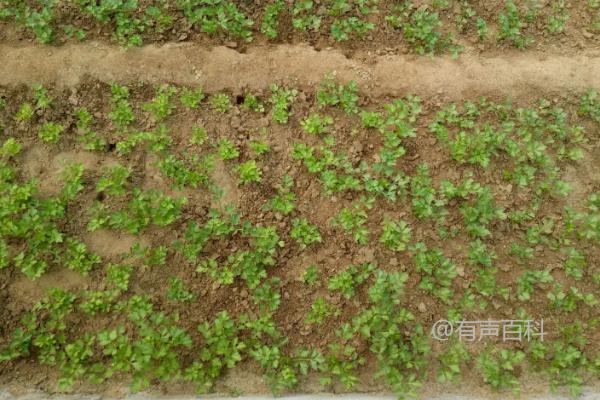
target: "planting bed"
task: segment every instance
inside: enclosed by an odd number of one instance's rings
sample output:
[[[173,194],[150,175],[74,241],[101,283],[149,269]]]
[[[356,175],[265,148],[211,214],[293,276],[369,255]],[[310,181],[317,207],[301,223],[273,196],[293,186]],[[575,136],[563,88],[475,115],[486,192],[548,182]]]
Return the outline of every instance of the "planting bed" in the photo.
[[[0,386],[16,394],[32,391],[121,396],[131,392],[250,394],[381,392],[412,399],[449,392],[502,398],[553,391],[576,397],[585,386],[597,387],[600,370],[600,245],[600,62],[598,57],[597,2],[444,2],[304,1],[261,3],[213,1],[149,2],[29,2],[0,0],[0,303]],[[507,341],[502,324],[512,320],[541,322],[544,334]],[[471,341],[459,321],[503,321],[499,331],[477,329]],[[353,29],[344,39],[336,28],[371,23],[363,35]],[[453,323],[453,335],[441,338],[440,319]],[[316,24],[304,32],[302,21]]]

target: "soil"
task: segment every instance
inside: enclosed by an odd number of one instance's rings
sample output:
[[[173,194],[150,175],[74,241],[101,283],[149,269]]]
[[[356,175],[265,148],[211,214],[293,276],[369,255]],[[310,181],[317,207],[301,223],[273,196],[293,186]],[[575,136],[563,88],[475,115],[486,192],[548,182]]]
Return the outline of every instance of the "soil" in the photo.
[[[141,33],[144,43],[192,43],[210,47],[224,45],[243,53],[257,45],[272,44],[307,44],[317,49],[335,48],[350,56],[367,48],[386,54],[404,54],[415,51],[404,38],[402,30],[393,28],[385,20],[386,16],[399,14],[394,11],[400,3],[391,1],[377,1],[379,12],[364,18],[376,27],[364,37],[352,36],[346,41],[335,41],[330,34],[331,25],[336,18],[329,15],[319,2],[315,2],[315,9],[322,18],[320,30],[304,32],[293,28],[291,10],[297,1],[289,0],[279,18],[278,37],[270,40],[260,32],[265,6],[273,2],[261,1],[248,2],[232,1],[243,13],[254,21],[252,40],[246,41],[227,34],[221,30],[214,34],[208,34],[201,31],[199,24],[191,25],[186,19],[181,9],[169,1],[164,2],[166,13],[174,18],[170,29],[158,33],[153,25]],[[590,8],[586,0],[566,2],[565,10],[569,17],[562,33],[550,33],[547,27],[548,17],[553,14],[551,1],[514,0],[522,15],[522,34],[535,40],[528,50],[558,52],[565,55],[574,56],[588,49],[597,49],[600,44],[600,32],[594,28],[594,22],[598,20],[599,10]],[[505,0],[487,0],[463,2],[454,0],[448,1],[448,7],[437,11],[430,0],[414,0],[413,5],[438,13],[442,24],[439,30],[442,35],[454,35],[457,44],[464,47],[466,52],[489,56],[503,53],[512,46],[509,42],[496,40],[500,13],[505,12]],[[68,25],[87,31],[86,40],[113,42],[116,25],[114,15],[106,23],[101,24],[69,2],[59,2],[52,25],[54,33],[53,45],[62,45],[77,42],[76,38],[69,38],[61,28]],[[0,40],[15,45],[36,41],[32,31],[16,25],[12,19],[0,20]],[[144,9],[159,2],[148,0],[140,0],[138,9],[131,13],[131,18],[144,19]],[[463,29],[459,29],[456,22],[465,12],[465,4],[474,10],[477,16],[469,19]],[[488,38],[482,42],[479,38],[476,23],[477,17],[485,20],[489,28]],[[532,10],[536,15],[533,21],[525,21],[526,10]]]
[[[0,85],[14,85],[35,82],[66,87],[77,86],[86,75],[104,82],[114,81],[133,83],[140,81],[158,84],[167,82],[184,85],[201,86],[210,92],[228,90],[239,95],[243,90],[262,91],[275,81],[305,90],[313,89],[326,74],[335,73],[340,82],[357,81],[366,95],[375,98],[415,93],[431,96],[439,96],[441,100],[459,100],[484,95],[488,96],[498,94],[511,97],[521,97],[537,91],[551,95],[568,92],[580,92],[589,88],[600,87],[600,50],[590,50],[571,56],[533,52],[508,51],[500,56],[487,57],[465,54],[453,61],[449,56],[431,59],[410,55],[377,55],[365,48],[349,59],[340,50],[321,50],[305,45],[256,46],[242,53],[226,47],[205,47],[194,44],[181,44],[151,45],[124,51],[117,47],[99,43],[72,44],[54,48],[37,45],[12,46],[0,43],[0,53],[6,56],[0,67]]]
[[[180,238],[188,220],[204,221],[209,209],[233,204],[251,223],[276,226],[286,245],[277,255],[277,265],[269,273],[282,279],[280,306],[274,320],[290,341],[290,346],[308,345],[323,349],[336,337],[334,331],[367,303],[366,287],[351,301],[327,291],[325,284],[315,288],[301,282],[303,271],[311,264],[318,265],[323,281],[354,263],[374,262],[386,270],[401,270],[410,273],[403,304],[417,317],[415,322],[428,327],[445,315],[447,307],[418,288],[420,278],[407,254],[391,252],[376,244],[360,247],[348,235],[328,224],[338,211],[356,199],[349,195],[325,196],[318,180],[291,157],[291,143],[302,141],[318,144],[318,138],[306,138],[299,121],[314,110],[314,96],[324,76],[333,72],[341,82],[357,81],[361,91],[361,107],[373,109],[398,97],[414,94],[423,98],[423,116],[417,124],[418,137],[406,139],[402,169],[412,176],[419,162],[427,162],[436,181],[463,178],[467,171],[475,171],[477,180],[492,187],[496,201],[504,207],[519,208],[529,203],[532,193],[501,182],[501,168],[484,171],[457,165],[426,128],[444,104],[486,97],[498,102],[509,99],[521,107],[535,105],[542,97],[567,108],[571,124],[583,124],[589,136],[583,160],[565,165],[562,176],[574,189],[566,200],[544,204],[538,218],[558,218],[565,204],[580,210],[589,195],[600,190],[600,147],[598,126],[577,116],[578,96],[588,88],[600,89],[600,52],[597,35],[581,38],[581,28],[589,18],[576,3],[566,35],[558,39],[530,26],[539,43],[525,53],[495,45],[478,47],[472,31],[460,39],[468,48],[456,61],[447,56],[430,59],[409,54],[394,32],[378,32],[367,42],[333,43],[326,37],[308,37],[288,30],[275,45],[259,38],[251,44],[224,45],[228,38],[207,38],[190,28],[181,42],[181,30],[144,38],[152,44],[126,51],[108,42],[109,30],[95,25],[89,42],[75,43],[59,37],[59,46],[34,45],[28,32],[0,22],[0,96],[9,104],[0,114],[6,132],[23,143],[23,151],[16,160],[22,179],[38,179],[41,198],[58,194],[62,162],[75,161],[84,164],[86,185],[62,230],[81,240],[106,263],[126,261],[134,243],[158,246]],[[175,189],[157,169],[155,156],[139,149],[124,157],[113,152],[95,153],[82,150],[75,140],[74,108],[85,106],[97,117],[94,129],[113,143],[118,139],[106,116],[110,108],[109,81],[129,84],[137,118],[135,129],[151,129],[154,124],[140,105],[152,98],[156,85],[168,84],[201,87],[209,94],[225,90],[234,100],[251,92],[267,99],[272,82],[301,90],[287,125],[275,125],[268,114],[257,114],[236,106],[222,116],[205,105],[193,112],[180,107],[166,120],[174,140],[172,150],[175,154],[192,149],[188,142],[191,127],[200,124],[208,130],[211,143],[227,137],[242,149],[241,162],[253,157],[246,144],[262,128],[267,128],[272,152],[259,162],[264,178],[259,186],[239,186],[234,164],[218,160],[210,178],[226,193],[217,201],[205,189]],[[224,309],[234,316],[258,311],[243,283],[220,287],[176,253],[164,268],[136,270],[129,294],[148,294],[158,310],[181,313],[180,325],[192,335],[195,347],[202,341],[195,327]],[[181,218],[166,229],[151,227],[138,236],[107,229],[87,232],[88,210],[98,197],[93,188],[104,167],[118,162],[133,169],[131,185],[189,198]],[[8,341],[22,316],[49,288],[58,287],[74,291],[103,289],[104,271],[99,267],[87,277],[55,265],[41,278],[32,282],[15,268],[0,269],[0,346]],[[409,201],[394,206],[381,201],[369,213],[369,231],[378,232],[385,216],[406,220],[413,228],[413,241],[425,241],[429,247],[440,247],[459,267],[460,275],[455,281],[456,290],[466,289],[476,276],[465,260],[469,239],[465,234],[444,242],[433,225],[413,218]],[[285,173],[294,178],[297,209],[294,215],[305,217],[320,228],[324,242],[301,252],[289,236],[289,220],[263,210]],[[599,317],[597,309],[581,306],[577,314],[558,314],[550,310],[543,289],[528,303],[497,300],[487,310],[469,316],[473,318],[514,319],[518,307],[547,320],[548,339],[557,338],[562,325]],[[28,85],[39,83],[50,89],[55,106],[35,117],[37,123],[60,120],[69,127],[58,145],[41,144],[32,128],[16,123],[12,117],[23,101],[32,99]],[[0,365],[0,385],[17,394],[35,389],[56,393],[57,369],[41,366],[33,356]],[[335,122],[336,151],[345,151],[355,160],[374,160],[382,139],[376,136],[350,135],[357,122],[339,110],[330,110]],[[260,394],[269,392],[257,364],[246,360],[221,378],[215,389],[220,394]],[[513,286],[524,269],[508,254],[515,232],[500,222],[489,245],[498,255],[498,285]],[[461,386],[434,383],[435,369],[421,395],[456,393],[503,399],[509,392],[496,393],[484,385],[475,367],[464,367]],[[535,268],[552,270],[556,281],[577,287],[584,293],[598,293],[598,286],[589,279],[575,281],[561,272],[563,259],[547,247],[536,248]],[[341,315],[314,330],[303,323],[313,299],[323,296],[342,310]],[[199,300],[189,307],[165,299],[169,276],[179,276]],[[125,376],[102,385],[78,384],[74,392],[122,397],[129,392]],[[353,392],[387,392],[386,386],[372,378],[375,366],[372,358],[360,373],[361,383]],[[546,394],[546,380],[528,371],[520,371],[522,394]],[[97,331],[119,322],[81,314],[73,329]],[[206,255],[228,254],[248,245],[233,238],[206,246]],[[156,383],[151,391],[166,394],[192,394],[193,385]],[[599,352],[600,327],[586,330],[589,358]],[[591,272],[599,272],[600,248],[591,245],[585,248]],[[313,393],[324,390],[312,374],[300,382],[299,392]],[[474,2],[478,12],[496,16],[500,6],[494,2]],[[585,385],[598,386],[597,377],[586,376]],[[477,355],[483,344],[471,344],[468,350]],[[432,342],[434,353],[444,351],[443,344]],[[460,224],[460,214],[454,209],[450,220]],[[258,17],[260,8],[250,7],[249,13]],[[337,384],[326,391],[344,392]]]

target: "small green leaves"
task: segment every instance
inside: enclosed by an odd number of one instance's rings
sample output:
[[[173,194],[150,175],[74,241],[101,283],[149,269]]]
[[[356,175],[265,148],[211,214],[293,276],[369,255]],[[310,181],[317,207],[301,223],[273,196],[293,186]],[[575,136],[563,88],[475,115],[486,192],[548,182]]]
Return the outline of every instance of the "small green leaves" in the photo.
[[[190,291],[186,289],[182,280],[176,277],[169,277],[169,288],[167,294],[167,299],[171,300],[176,301],[186,302],[193,301],[195,297]]]
[[[312,303],[310,311],[307,315],[306,319],[306,323],[320,325],[328,317],[335,314],[337,310],[334,306],[326,302],[322,297],[319,297]]]
[[[355,81],[351,81],[346,85],[338,85],[333,74],[325,77],[321,84],[321,87],[317,94],[317,102],[319,107],[334,106],[340,105],[345,112],[349,114],[354,114],[358,113],[358,86]]]
[[[118,165],[113,165],[115,166],[105,168],[103,174],[96,184],[96,192],[102,192],[114,196],[119,196],[126,193],[125,186],[132,171],[129,168]]]
[[[497,351],[486,351],[481,354],[477,360],[477,367],[483,377],[485,382],[491,385],[493,389],[512,389],[515,394],[520,393],[519,382],[516,369],[525,359],[525,354],[521,351],[516,351],[505,349]]]
[[[522,16],[517,7],[512,0],[508,0],[506,3],[505,12],[500,13],[498,22],[499,22],[500,29],[498,35],[498,41],[509,40],[518,48],[522,49],[528,46],[533,42],[533,38],[525,36],[522,32],[522,29],[525,23],[521,20]]]
[[[387,218],[383,223],[382,232],[379,241],[391,250],[398,251],[405,251],[411,239],[411,229],[405,221],[395,222]]]
[[[18,111],[15,116],[16,121],[29,121],[33,118],[34,114],[34,110],[33,106],[29,103],[25,101],[20,107]]]
[[[239,151],[235,145],[227,138],[222,138],[218,145],[218,151],[220,156],[223,161],[234,159],[239,157]]]
[[[318,113],[314,113],[301,122],[301,125],[306,132],[313,135],[318,135],[322,134],[327,133],[329,124],[330,126],[333,122],[333,117],[327,116],[321,117]]]
[[[117,289],[123,291],[127,291],[129,287],[129,283],[131,274],[133,270],[133,266],[129,265],[113,264],[109,264],[107,267],[107,281]]]
[[[339,273],[330,278],[328,284],[328,289],[333,290],[338,290],[342,293],[344,297],[348,299],[354,296],[356,292],[356,287],[366,281],[375,269],[375,265],[369,263],[365,263],[357,266],[351,265],[344,271]]]
[[[306,218],[294,218],[292,221],[292,228],[290,232],[290,236],[300,245],[300,249],[304,249],[312,244],[316,243],[320,243],[322,239],[318,229],[315,225],[310,224]]]
[[[60,135],[64,132],[65,128],[63,125],[56,123],[50,122],[42,125],[39,129],[38,133],[38,137],[47,143],[57,143],[60,138]]]
[[[240,180],[242,184],[247,184],[261,181],[262,171],[258,167],[255,160],[250,160],[246,162],[241,164],[237,168],[239,174]]]
[[[287,89],[276,84],[272,84],[271,89],[272,94],[270,101],[273,106],[272,111],[272,120],[280,124],[286,124],[289,120],[291,103],[294,101],[298,94],[297,89]]]
[[[230,99],[228,95],[224,93],[219,93],[212,96],[209,101],[213,109],[220,113],[227,113],[231,106]]]
[[[175,87],[169,86],[165,86],[157,89],[155,98],[150,102],[143,104],[143,109],[149,112],[157,123],[163,120],[172,113],[175,107],[171,102],[173,98],[177,91]]]
[[[295,208],[295,203],[296,197],[291,190],[294,183],[291,177],[287,175],[285,175],[282,180],[281,186],[277,189],[277,193],[269,202],[264,208],[266,210],[272,210],[281,214],[286,215],[292,212]]]
[[[309,285],[313,285],[317,283],[319,279],[319,272],[316,266],[314,265],[310,265],[310,266],[306,268],[302,277],[302,281],[306,284]]]
[[[198,108],[200,104],[205,97],[204,91],[200,88],[194,89],[184,88],[181,92],[180,97],[180,101],[183,106],[190,109],[194,109]]]

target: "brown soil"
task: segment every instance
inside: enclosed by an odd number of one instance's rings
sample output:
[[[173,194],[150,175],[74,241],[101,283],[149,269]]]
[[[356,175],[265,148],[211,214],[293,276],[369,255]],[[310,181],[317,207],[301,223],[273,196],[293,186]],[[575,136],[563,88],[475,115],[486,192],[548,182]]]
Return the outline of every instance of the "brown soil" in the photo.
[[[325,7],[326,3],[316,2],[312,13],[318,13],[322,18],[321,28],[316,31],[303,32],[293,28],[291,10],[297,1],[288,0],[279,18],[278,37],[272,41],[259,32],[264,14],[264,7],[272,1],[232,1],[240,10],[254,21],[252,41],[248,42],[229,35],[222,31],[212,34],[203,33],[198,25],[191,26],[180,9],[170,1],[165,1],[167,13],[173,17],[172,27],[159,33],[152,26],[141,34],[144,43],[189,43],[205,46],[215,46],[226,45],[243,53],[257,45],[274,44],[307,44],[319,49],[335,48],[349,55],[372,48],[379,54],[404,54],[415,51],[404,37],[401,29],[394,29],[386,22],[385,17],[398,14],[394,10],[401,2],[380,0],[377,5],[379,12],[363,18],[376,26],[364,37],[352,36],[346,41],[336,41],[331,37],[330,28],[336,17],[330,16]],[[564,55],[574,56],[588,49],[599,49],[600,32],[593,27],[600,10],[589,8],[587,0],[565,2],[565,10],[569,16],[562,33],[552,33],[548,31],[548,17],[553,14],[551,1],[514,0],[521,13],[523,35],[534,39],[534,43],[526,50],[558,52]],[[414,6],[438,13],[443,26],[437,28],[443,35],[452,34],[458,44],[464,47],[466,52],[489,56],[503,54],[511,49],[510,41],[497,41],[499,14],[505,12],[505,0],[448,1],[448,7],[436,10],[432,0],[413,0]],[[69,2],[59,2],[52,27],[54,31],[54,44],[59,46],[78,42],[73,38],[67,37],[62,28],[68,25],[84,29],[87,33],[87,39],[108,43],[115,42],[114,34],[116,28],[114,18],[108,23],[101,24]],[[35,36],[32,31],[16,25],[12,20],[0,20],[0,41],[14,45],[35,42]],[[479,40],[476,24],[476,18],[485,20],[489,29],[488,38],[483,42]],[[476,17],[469,18],[462,30],[457,27],[457,19],[464,15],[466,5],[474,10]],[[152,4],[157,5],[157,1],[139,0],[139,11]],[[537,15],[532,22],[526,21],[525,16],[529,9]],[[143,18],[143,12],[135,11],[131,17]]]
[[[398,48],[383,54],[364,43],[354,48],[327,49],[328,39],[317,40],[314,47],[305,44],[255,45],[236,49],[193,43],[150,45],[124,52],[116,46],[95,42],[48,47],[19,42],[23,34],[3,34],[11,39],[0,45],[0,95],[11,103],[1,116],[8,132],[25,144],[18,161],[23,179],[38,178],[42,197],[55,195],[62,161],[82,162],[86,170],[86,182],[95,182],[103,166],[118,162],[134,167],[133,183],[144,188],[157,188],[171,195],[185,194],[189,199],[180,222],[165,230],[151,228],[138,237],[110,230],[85,232],[86,210],[96,197],[92,184],[83,191],[77,216],[64,229],[80,239],[107,262],[123,260],[134,243],[158,245],[170,243],[180,235],[186,221],[205,218],[208,209],[234,203],[250,222],[277,226],[283,239],[291,244],[287,222],[261,210],[286,172],[294,178],[298,213],[320,227],[325,243],[301,252],[294,246],[285,246],[272,273],[282,279],[282,304],[275,317],[278,325],[294,345],[312,345],[321,348],[335,337],[334,330],[359,310],[366,297],[363,289],[355,301],[328,294],[324,287],[314,288],[301,284],[300,278],[307,265],[318,264],[324,277],[340,272],[349,264],[369,261],[410,273],[404,303],[426,327],[445,314],[445,307],[421,292],[409,256],[393,254],[378,247],[359,248],[347,235],[330,227],[328,221],[354,198],[343,195],[331,198],[324,195],[317,180],[290,157],[290,144],[302,138],[299,121],[310,112],[316,88],[326,74],[334,72],[341,81],[357,80],[366,108],[409,93],[424,97],[424,119],[419,123],[417,138],[407,140],[408,155],[402,168],[412,174],[418,162],[428,161],[433,177],[459,179],[468,168],[458,167],[427,131],[427,124],[445,102],[474,99],[483,94],[499,102],[509,97],[521,106],[531,105],[541,97],[569,105],[574,124],[577,120],[575,94],[592,87],[600,90],[600,53],[593,43],[578,47],[577,41],[557,49],[552,39],[539,46],[546,52],[497,49],[481,57],[475,47],[456,61],[444,56],[431,60],[402,53]],[[70,138],[53,147],[39,144],[32,129],[23,129],[10,118],[18,104],[28,96],[24,85],[39,83],[52,87],[58,106],[38,120],[65,120],[74,131],[69,115],[75,107],[86,105],[99,115],[97,130],[110,139],[113,134],[105,117],[109,102],[108,81],[131,84],[136,104],[152,99],[153,85],[167,83],[202,87],[209,93],[225,90],[234,97],[250,91],[267,96],[269,84],[276,82],[302,90],[293,108],[292,121],[284,127],[274,124],[268,115],[254,115],[237,107],[222,117],[205,107],[195,111],[178,110],[167,120],[175,140],[174,152],[187,150],[190,127],[200,123],[208,129],[212,140],[227,136],[242,147],[262,127],[269,128],[272,153],[260,162],[264,180],[259,187],[241,188],[231,163],[218,161],[211,178],[226,194],[218,203],[204,190],[175,190],[155,168],[155,159],[139,150],[126,157],[84,152]],[[158,309],[181,312],[182,324],[191,334],[198,323],[225,309],[233,315],[257,311],[244,285],[237,283],[228,287],[216,285],[206,276],[198,274],[178,255],[164,268],[136,272],[130,292],[150,294]],[[102,288],[103,271],[96,271],[86,277],[57,266],[32,283],[14,268],[0,270],[0,344],[6,342],[22,314],[51,287],[78,290]],[[385,216],[407,219],[414,228],[414,241],[425,240],[430,247],[439,246],[462,268],[462,276],[456,280],[457,288],[465,287],[474,275],[464,261],[468,239],[464,235],[447,242],[439,241],[433,226],[412,219],[409,203],[397,208],[381,203],[370,212],[369,229],[374,233]],[[575,189],[566,202],[575,207],[600,187],[600,148],[597,140],[597,127],[586,125],[596,138],[586,145],[585,160],[566,166],[564,177]],[[35,388],[53,392],[57,371],[40,367],[33,357],[0,366],[0,385],[19,392]],[[245,362],[226,374],[215,389],[222,393],[264,393],[268,390],[255,363]],[[337,149],[371,161],[380,143],[379,138],[348,136],[355,122],[335,110]],[[507,393],[495,394],[485,387],[474,368],[466,368],[461,386],[428,384],[422,395],[465,393],[492,398],[506,398]],[[312,331],[302,324],[311,300],[322,295],[342,309],[342,317]],[[499,226],[497,239],[491,246],[499,255],[499,285],[512,285],[521,271],[507,254],[511,232]],[[504,206],[519,207],[527,204],[529,192],[498,184],[498,170],[478,174],[477,179],[494,187],[495,199]],[[184,310],[164,298],[168,276],[180,276],[201,302]],[[126,382],[116,382],[99,387],[83,384],[75,388],[78,393],[102,393],[118,396],[127,393]],[[513,318],[517,306],[505,301],[472,318]],[[559,325],[598,316],[597,310],[585,309],[581,315],[558,316],[547,328],[556,335]],[[526,308],[532,315],[550,316],[543,291]],[[536,255],[539,266],[561,268],[555,253],[543,248]],[[542,379],[523,373],[522,392],[539,394]],[[366,383],[355,389],[360,392],[386,391],[379,381],[369,381],[372,364],[363,373]],[[152,390],[173,394],[190,394],[193,386],[160,384]],[[226,254],[243,245],[231,240],[208,247],[208,253]],[[299,391],[311,392],[321,390],[313,376],[302,382]],[[590,355],[598,351],[597,329],[585,333],[590,340]],[[148,115],[137,107],[138,129],[151,126]],[[556,204],[546,204],[539,218],[557,216]],[[80,322],[96,330],[110,325],[110,321],[98,320]],[[587,280],[576,284],[585,293],[597,292],[597,286]],[[394,41],[394,36],[374,38],[378,49]],[[587,248],[590,261],[600,260],[600,248]],[[557,281],[573,283],[557,271]],[[243,150],[242,161],[250,158],[249,150]],[[290,43],[303,40],[290,33]],[[496,10],[481,2],[481,10]],[[475,354],[482,348],[475,345],[471,349]],[[434,352],[444,349],[435,343]],[[426,312],[418,309],[423,302]]]
[[[271,131],[272,156],[261,162],[264,175],[262,185],[242,190],[236,183],[235,173],[230,165],[219,163],[213,175],[214,181],[226,191],[225,202],[237,204],[245,217],[252,222],[279,226],[286,242],[292,243],[285,230],[286,223],[261,210],[286,170],[295,179],[298,199],[298,211],[322,229],[324,244],[301,252],[292,245],[282,250],[273,273],[283,279],[282,304],[276,315],[277,323],[294,344],[321,347],[334,338],[333,331],[340,321],[349,320],[365,300],[364,293],[356,300],[348,301],[337,295],[330,295],[324,288],[314,289],[298,282],[307,265],[318,264],[325,277],[340,272],[348,264],[374,261],[389,268],[410,271],[410,260],[402,255],[394,255],[377,247],[360,248],[346,235],[330,227],[327,223],[342,206],[348,206],[353,197],[324,197],[315,179],[290,158],[289,142],[299,140],[299,119],[308,112],[313,92],[303,92],[293,107],[293,120],[285,126],[274,125],[270,120],[235,109],[223,117],[214,114],[209,109],[177,112],[167,120],[170,126],[191,126],[200,119],[210,132],[230,137],[242,146],[254,127],[267,126]],[[243,286],[222,287],[214,284],[207,277],[194,274],[188,264],[177,257],[170,261],[166,270],[148,270],[138,274],[134,280],[132,292],[150,294],[158,307],[168,311],[179,310],[182,314],[182,325],[191,332],[198,323],[225,308],[234,315],[255,310]],[[40,146],[28,133],[5,117],[8,131],[24,142],[26,149],[20,158],[24,178],[38,178],[42,183],[42,195],[55,195],[58,166],[65,160],[82,162],[86,168],[86,181],[93,182],[100,166],[115,162],[114,158],[81,151],[72,142],[62,142],[58,147]],[[101,288],[101,271],[95,271],[88,279],[61,268],[52,269],[40,280],[31,283],[13,268],[1,271],[4,303],[2,335],[6,339],[16,325],[21,314],[50,287],[79,290]],[[171,242],[177,235],[178,224],[167,230],[150,229],[141,238],[105,230],[92,233],[85,233],[83,221],[73,221],[68,230],[79,236],[106,261],[119,261],[135,241],[157,245]],[[52,90],[52,94],[64,108],[53,111],[54,115],[68,115],[73,105],[108,104],[108,90],[106,84],[83,77],[67,78],[56,69],[46,68],[44,83],[58,78],[70,88]],[[416,164],[426,160],[430,164],[433,176],[448,178],[461,176],[464,171],[447,168],[452,162],[426,131],[428,117],[419,124],[419,145],[409,140],[405,147],[417,149],[415,155],[402,168],[413,172]],[[3,367],[0,383],[14,389],[35,386],[52,392],[55,372],[41,368],[30,358]],[[574,202],[600,188],[598,145],[596,141],[588,146],[588,162],[575,163],[569,167],[565,176],[576,188]],[[404,303],[426,327],[444,314],[444,307],[418,289],[417,274],[411,274]],[[302,322],[309,306],[307,300],[323,295],[343,310],[340,320],[316,330],[306,330]],[[225,392],[235,389],[247,393],[265,392],[265,386],[255,386],[260,380],[251,363],[245,363],[229,373],[216,389]],[[443,244],[432,239],[437,235],[432,226],[411,219],[416,240],[423,240],[432,246],[442,246],[448,256],[462,265],[467,238],[462,236]],[[180,276],[203,302],[183,311],[164,299],[167,276]],[[343,140],[353,123],[337,111],[335,135],[341,140],[340,150],[359,152],[364,159],[370,159],[379,142],[366,138],[357,138],[344,144]],[[142,187],[155,187],[174,195],[169,183],[147,167],[153,162],[140,162],[145,154],[138,152],[117,161],[133,166]],[[208,208],[216,206],[201,189],[184,193],[191,199],[181,220],[201,219]],[[240,81],[234,81],[225,70],[223,80],[207,79],[210,88],[252,88],[269,78],[256,73],[256,81],[250,80],[249,61]],[[410,209],[403,206],[399,209],[383,203],[370,212],[369,228],[374,232],[385,214],[410,220]],[[526,192],[502,194],[502,187],[493,186],[498,201],[517,207],[525,205]],[[476,372],[467,372],[460,392],[491,394],[481,388]],[[25,94],[22,87],[0,89],[13,106],[4,113],[10,116]],[[511,318],[516,308],[509,302],[494,306],[494,317]],[[153,95],[150,85],[135,88],[134,97],[139,104]],[[545,302],[542,297],[527,306],[533,315],[550,316],[551,312],[542,313]],[[555,254],[541,250],[538,260],[541,266],[556,265]],[[99,388],[83,385],[76,391],[118,393],[112,385]],[[227,252],[238,246],[234,241],[207,248],[207,252]],[[513,284],[516,271],[500,271],[499,280],[504,286]],[[476,79],[463,83],[468,89],[446,93],[450,97],[458,97],[466,91],[473,96]],[[27,75],[11,70],[1,78],[19,84]],[[558,96],[558,102],[569,102],[572,97],[554,93],[561,84],[557,78],[547,93]],[[161,385],[160,389],[170,393],[190,393],[190,387]],[[500,232],[493,249],[499,254],[506,254],[504,234]],[[439,106],[436,100],[427,100],[424,113],[432,117]],[[302,88],[317,78],[317,73],[312,72],[296,81]],[[540,94],[520,92],[519,104],[525,105]],[[386,390],[378,382],[357,387],[358,391]],[[80,204],[90,204],[95,195],[93,190],[85,189]],[[89,62],[88,67],[93,71],[73,67],[72,71],[101,73],[102,67]],[[449,389],[442,385],[428,387],[424,393],[444,393]],[[425,87],[435,92],[434,76],[431,83],[413,82],[413,88]],[[596,291],[591,282],[577,282],[585,293]],[[481,181],[491,184],[495,181],[494,173],[479,175]],[[139,69],[130,67],[131,78],[149,64],[140,60]],[[236,130],[230,131],[232,118],[246,121]],[[458,285],[469,281],[472,274],[464,269]],[[186,134],[174,145],[182,151],[187,145]],[[600,259],[599,248],[589,248],[590,259]],[[554,335],[559,324],[569,322],[574,315],[554,321]],[[500,266],[513,264],[510,258],[502,256],[496,263]],[[148,124],[147,118],[138,109],[140,127]],[[500,85],[497,100],[512,89]],[[170,80],[180,83],[184,78],[171,71]],[[95,328],[106,325],[106,321],[87,321]],[[598,59],[591,59],[582,69],[592,69]],[[300,390],[311,391],[310,378]],[[422,301],[427,312],[423,313],[416,308]],[[525,391],[539,392],[532,386],[524,386]],[[553,211],[549,207],[543,214],[552,217]],[[598,80],[588,71],[585,79]],[[212,57],[210,63],[216,67],[220,63]],[[448,84],[462,86],[459,79]],[[523,90],[524,81],[513,90]],[[276,77],[278,68],[273,68],[271,76]],[[560,64],[553,59],[542,63]],[[493,80],[489,79],[486,86],[491,88]],[[381,87],[382,92],[396,90]],[[485,82],[480,82],[480,88],[486,88]],[[591,317],[596,312],[584,311]],[[382,71],[375,65],[372,71]],[[213,54],[228,50],[217,49]],[[370,100],[375,105],[375,94]],[[202,71],[211,71],[203,65]],[[107,122],[99,120],[100,127]]]
[[[0,54],[6,55],[0,67],[0,84],[13,85],[34,82],[50,84],[66,87],[78,85],[86,75],[102,81],[170,83],[186,85],[200,85],[208,91],[230,90],[237,93],[245,89],[254,91],[266,89],[272,82],[279,82],[303,89],[309,89],[322,80],[326,74],[334,72],[341,81],[357,80],[366,95],[374,98],[415,93],[423,95],[439,95],[445,99],[459,100],[475,96],[499,94],[514,97],[526,95],[533,92],[554,93],[583,90],[600,86],[600,51],[590,51],[573,56],[543,53],[511,51],[499,57],[480,57],[473,55],[462,55],[458,61],[447,57],[437,57],[433,60],[416,56],[378,56],[366,50],[356,53],[352,59],[337,50],[317,50],[305,45],[256,46],[243,53],[224,47],[209,48],[190,44],[151,45],[124,51],[117,47],[93,43],[67,45],[55,48],[36,45],[14,46],[0,44]]]

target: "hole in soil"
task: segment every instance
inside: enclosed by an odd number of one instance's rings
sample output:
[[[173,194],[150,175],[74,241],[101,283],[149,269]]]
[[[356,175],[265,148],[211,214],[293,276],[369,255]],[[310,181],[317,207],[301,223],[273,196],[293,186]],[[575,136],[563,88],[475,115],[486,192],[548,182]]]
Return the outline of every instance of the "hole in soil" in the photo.
[[[236,103],[237,105],[241,105],[244,101],[245,99],[243,95],[237,95],[236,98]]]
[[[101,202],[105,199],[105,195],[104,192],[99,192],[96,196],[96,200],[101,201]]]
[[[113,151],[116,149],[116,143],[109,143],[108,146],[108,151],[112,152]]]

